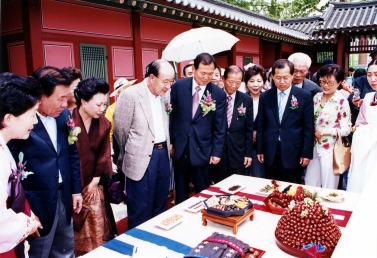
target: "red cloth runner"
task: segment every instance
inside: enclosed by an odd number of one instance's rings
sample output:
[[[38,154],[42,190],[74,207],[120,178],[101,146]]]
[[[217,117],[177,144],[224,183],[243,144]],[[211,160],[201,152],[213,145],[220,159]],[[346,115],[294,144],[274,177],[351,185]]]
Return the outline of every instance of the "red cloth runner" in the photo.
[[[344,216],[344,220],[334,219],[337,223],[337,225],[342,227],[346,227],[352,213],[351,211],[329,208],[332,214],[337,215]],[[264,202],[262,201],[267,197],[243,192],[238,192],[234,195],[243,196],[244,196],[250,199]],[[270,212],[268,208],[263,204],[264,205],[257,204],[253,204],[254,208],[254,209],[266,212]],[[206,189],[206,190],[214,192],[221,194],[228,194],[222,191],[221,191],[219,187],[211,186],[210,187]],[[196,197],[201,196],[206,198],[210,198],[212,195],[200,193],[199,193],[195,195]]]

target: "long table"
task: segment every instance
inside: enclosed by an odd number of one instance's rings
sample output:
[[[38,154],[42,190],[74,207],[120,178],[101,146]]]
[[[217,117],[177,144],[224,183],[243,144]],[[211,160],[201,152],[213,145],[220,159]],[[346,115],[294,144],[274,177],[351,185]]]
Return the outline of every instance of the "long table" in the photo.
[[[263,200],[266,196],[258,195],[257,191],[266,185],[271,184],[270,180],[246,176],[236,175],[232,175],[226,179],[213,186],[212,186],[193,197],[146,222],[134,229],[130,230],[84,256],[85,257],[155,257],[182,257],[203,240],[210,236],[213,232],[217,232],[227,235],[234,236],[253,247],[266,251],[262,258],[292,257],[279,249],[275,242],[274,232],[277,224],[281,216],[270,213],[264,205]],[[214,195],[225,194],[219,189],[232,186],[235,185],[242,185],[246,187],[236,194],[246,196],[253,202],[255,208],[254,221],[245,220],[238,228],[237,234],[233,235],[232,228],[209,221],[207,226],[202,226],[202,212],[192,213],[184,209],[196,201],[200,196],[207,197]],[[341,191],[345,197],[343,202],[331,202],[323,200],[322,204],[326,205],[331,210],[334,217],[342,232],[346,229],[348,222],[358,200],[359,194]],[[174,214],[184,215],[181,223],[169,230],[162,229],[156,226],[157,223]],[[320,193],[331,190],[307,186],[303,186],[313,192],[317,191]],[[283,188],[291,183],[281,182]]]

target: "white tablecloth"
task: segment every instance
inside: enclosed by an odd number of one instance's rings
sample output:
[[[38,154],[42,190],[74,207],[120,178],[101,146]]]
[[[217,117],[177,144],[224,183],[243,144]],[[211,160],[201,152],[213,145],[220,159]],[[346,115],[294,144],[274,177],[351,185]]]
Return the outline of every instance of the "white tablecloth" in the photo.
[[[181,243],[190,247],[194,247],[203,240],[208,237],[214,232],[217,232],[228,235],[232,235],[243,241],[253,247],[266,251],[262,258],[292,257],[279,249],[275,242],[275,238],[274,233],[277,223],[281,216],[263,211],[255,210],[254,221],[247,220],[239,226],[237,234],[233,235],[232,228],[209,221],[207,226],[202,226],[202,216],[201,212],[193,213],[185,211],[185,208],[194,202],[193,197],[188,200],[174,207],[154,218],[144,223],[137,228]],[[271,184],[270,180],[251,177],[247,176],[234,175],[215,185],[216,187],[229,187],[235,185],[240,185],[247,186],[241,192],[256,194],[257,190],[263,187],[267,184]],[[140,256],[133,255],[132,257],[142,257],[141,254],[147,255],[147,252],[142,251],[148,249],[153,252],[153,257],[182,257],[182,254],[175,256],[175,253],[169,253],[165,247],[158,247],[123,234],[115,240],[131,244],[138,248],[138,252]],[[321,203],[331,208],[342,210],[353,211],[359,197],[359,194],[341,191],[345,197],[344,201],[339,203],[324,201]],[[155,226],[159,222],[165,218],[175,214],[179,214],[183,215],[182,223],[169,230],[165,230]],[[99,247],[83,257],[130,257],[111,250],[105,247]],[[305,186],[308,190],[321,192],[330,190],[315,187]],[[202,194],[220,194],[205,189]],[[340,214],[334,217],[339,220],[345,219]],[[282,187],[289,185],[291,183],[282,182]],[[251,200],[257,204],[262,204],[262,201]],[[343,227],[340,228],[342,232],[346,229]]]

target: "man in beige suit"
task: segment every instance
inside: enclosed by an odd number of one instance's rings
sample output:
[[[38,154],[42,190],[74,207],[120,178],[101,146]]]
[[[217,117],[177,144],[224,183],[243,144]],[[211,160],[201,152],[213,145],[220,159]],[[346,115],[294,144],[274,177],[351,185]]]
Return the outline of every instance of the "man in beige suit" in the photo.
[[[166,94],[170,89],[174,81],[174,70],[170,63],[165,60],[155,60],[147,66],[146,70],[145,79],[140,83],[123,91],[118,99],[114,115],[114,134],[119,144],[120,152],[118,160],[122,162],[122,170],[125,174],[126,178],[126,185],[128,217],[128,229],[136,227],[146,221],[166,210],[167,199],[169,188],[170,171],[168,146],[170,146],[169,130],[170,98],[170,94]]]

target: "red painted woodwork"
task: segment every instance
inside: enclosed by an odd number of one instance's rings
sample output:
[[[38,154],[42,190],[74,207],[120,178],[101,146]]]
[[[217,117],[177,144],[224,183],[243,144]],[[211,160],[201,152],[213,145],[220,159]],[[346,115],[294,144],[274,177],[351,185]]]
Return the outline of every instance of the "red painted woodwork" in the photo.
[[[15,31],[19,31],[23,29],[22,12],[22,7],[21,0],[12,0],[10,1],[1,1],[1,9],[0,7],[1,13],[0,31],[2,34],[9,33],[14,33]]]
[[[47,29],[74,32],[81,32],[81,33],[128,38],[132,37],[130,15],[128,12],[122,11],[109,10],[98,7],[90,7],[75,3],[47,0],[42,0],[43,25],[43,29]]]
[[[293,53],[294,51],[294,47],[293,45],[285,44],[283,43],[281,47],[281,51],[284,52]]]
[[[216,62],[219,67],[225,69],[227,66],[228,68],[228,57],[226,56],[218,56],[220,57],[215,57]]]
[[[259,52],[259,38],[251,37],[241,36],[238,34],[235,36],[241,40],[235,44],[236,50],[237,52],[250,53],[254,53],[258,54]]]
[[[242,68],[243,68],[244,64],[243,63],[243,56],[236,56],[236,65]]]
[[[27,69],[28,74],[32,74],[33,72],[44,64],[42,42],[42,33],[41,29],[42,27],[41,1],[22,1],[22,9],[23,21],[24,35],[25,49]]]
[[[135,67],[135,78],[139,79],[140,81],[143,77],[143,71],[142,52],[142,45],[141,38],[140,33],[141,35],[140,29],[141,31],[140,24],[140,12],[132,12],[133,35],[133,43]]]
[[[181,33],[191,29],[191,25],[187,24],[177,23],[176,21],[172,21],[157,19],[145,16],[141,16],[140,18],[141,40],[150,40],[164,42],[168,43],[176,36]]]
[[[69,43],[57,42],[43,42],[44,54],[45,65],[58,67],[59,68],[67,67],[70,66],[75,67],[73,56],[74,56],[73,49],[73,44]]]
[[[28,75],[27,71],[26,60],[25,51],[25,47],[24,42],[15,42],[17,43],[9,44],[8,47],[8,53],[9,67],[9,71],[18,75],[23,76],[24,76]]]
[[[263,49],[263,66],[266,67],[271,67],[276,60],[276,48],[275,43],[267,41],[263,41],[263,45],[262,43]]]
[[[118,47],[112,47],[113,66],[114,80],[115,80],[121,77],[126,77],[127,79],[136,77],[135,76],[134,71],[134,57],[133,48],[121,47],[116,46]]]
[[[157,59],[158,59],[158,50],[156,49],[147,49],[143,48],[142,51],[142,70],[145,75],[145,69],[148,64],[149,64],[153,61]],[[139,78],[137,79],[142,80],[142,78]]]
[[[254,64],[259,65],[260,65],[260,61],[259,56],[253,56],[253,60],[252,58]]]

